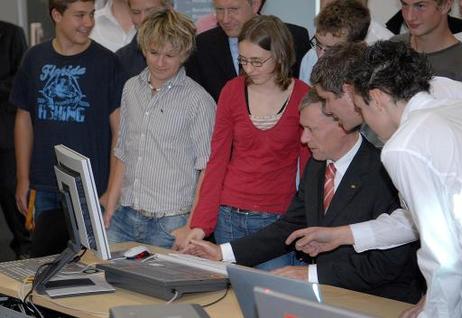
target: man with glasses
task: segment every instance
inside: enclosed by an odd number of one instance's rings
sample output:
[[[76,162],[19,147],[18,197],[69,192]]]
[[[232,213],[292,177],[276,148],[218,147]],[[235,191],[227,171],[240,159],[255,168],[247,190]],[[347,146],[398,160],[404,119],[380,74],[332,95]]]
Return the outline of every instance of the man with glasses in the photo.
[[[186,65],[187,73],[191,77],[204,87],[212,96],[217,101],[222,88],[226,82],[239,74],[237,38],[244,24],[254,16],[256,15],[261,6],[261,0],[214,0],[213,3],[217,19],[219,26],[215,28],[200,34],[197,37],[197,49]],[[295,77],[297,77],[301,59],[310,47],[308,42],[309,36],[307,30],[299,26],[288,24],[287,25],[294,39],[296,55],[297,61],[292,69]]]
[[[326,49],[337,44],[345,42],[357,42],[364,41],[371,43],[381,39],[389,39],[393,34],[382,27],[377,23],[371,20],[370,12],[364,1],[354,0],[337,0],[328,2],[322,9],[315,19],[316,33],[310,40],[312,48],[302,59],[300,71],[300,79],[311,85],[310,76],[314,65],[317,61],[324,53]],[[322,4],[327,2],[326,0]]]

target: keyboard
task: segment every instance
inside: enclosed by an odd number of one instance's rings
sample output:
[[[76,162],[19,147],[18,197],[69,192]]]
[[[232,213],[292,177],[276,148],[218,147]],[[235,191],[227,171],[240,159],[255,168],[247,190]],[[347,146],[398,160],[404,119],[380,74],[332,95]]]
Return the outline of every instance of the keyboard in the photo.
[[[214,261],[206,259],[191,255],[174,253],[167,254],[156,254],[157,258],[163,260],[169,261],[193,267],[200,269],[209,271],[223,275],[227,277],[228,276],[226,268],[227,264],[226,262]]]
[[[20,282],[22,282],[29,277],[33,277],[40,266],[46,263],[53,262],[58,255],[49,255],[49,256],[12,261],[4,262],[0,263],[0,273],[3,274]],[[70,263],[63,268],[61,272],[77,272],[82,271],[85,267],[85,265],[81,263]]]
[[[0,305],[0,317],[5,318],[32,318],[32,316],[29,316],[20,312],[15,311],[6,307]]]

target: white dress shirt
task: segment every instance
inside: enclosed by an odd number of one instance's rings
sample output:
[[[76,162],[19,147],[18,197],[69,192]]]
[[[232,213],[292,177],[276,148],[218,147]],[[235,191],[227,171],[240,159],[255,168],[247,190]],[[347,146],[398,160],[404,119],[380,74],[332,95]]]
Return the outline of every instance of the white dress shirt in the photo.
[[[421,247],[417,253],[419,266],[427,282],[426,305],[419,317],[462,317],[462,100],[437,100],[427,93],[418,93],[409,102],[402,115],[400,126],[383,148],[381,158],[386,169],[405,202],[419,231]],[[417,107],[425,110],[411,111]]]
[[[462,42],[462,32],[454,34],[453,34],[458,40]]]
[[[354,157],[358,151],[361,145],[363,138],[359,133],[358,135],[358,139],[351,149],[339,159],[335,162],[330,160],[326,161],[326,165],[333,162],[336,169],[334,180],[334,190],[336,191],[341,181]],[[230,243],[225,243],[220,245],[221,250],[223,258],[223,261],[232,262],[236,262],[235,256]],[[308,281],[312,283],[318,283],[317,266],[316,264],[309,264],[308,267]]]
[[[105,6],[95,12],[95,25],[89,37],[113,52],[130,43],[136,33],[136,29],[133,25],[128,32],[125,32],[117,20],[112,13],[112,0],[108,0]]]
[[[419,235],[416,229],[410,212],[406,209],[399,209],[390,214],[382,214],[377,219],[356,224],[350,225],[354,239],[354,247],[357,252],[361,252],[372,249],[386,249],[405,244],[418,239]],[[462,82],[456,81],[443,77],[434,76],[430,82],[430,92],[433,97],[437,99],[443,99],[447,98],[454,99],[462,99]],[[421,110],[430,107],[438,107],[439,104],[428,103],[424,104],[409,102],[406,108],[408,113],[417,110]]]
[[[310,75],[311,77],[312,70],[318,59],[315,48],[311,48],[304,56],[301,62],[299,75],[299,79],[311,86]],[[379,40],[387,40],[393,36],[394,34],[379,23],[374,20],[371,20],[367,36],[366,36],[365,40],[369,45]]]
[[[239,73],[239,67],[238,58],[239,54],[238,39],[237,37],[229,37],[228,40],[233,63],[235,71],[236,71],[236,77]]]

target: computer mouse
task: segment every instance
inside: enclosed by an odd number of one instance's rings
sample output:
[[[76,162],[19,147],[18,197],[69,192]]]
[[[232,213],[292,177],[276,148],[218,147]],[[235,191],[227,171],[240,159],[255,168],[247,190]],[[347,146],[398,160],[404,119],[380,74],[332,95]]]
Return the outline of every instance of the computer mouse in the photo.
[[[151,254],[151,253],[148,247],[142,245],[138,245],[125,251],[123,254],[124,257],[129,258],[134,258],[143,256],[147,256]]]

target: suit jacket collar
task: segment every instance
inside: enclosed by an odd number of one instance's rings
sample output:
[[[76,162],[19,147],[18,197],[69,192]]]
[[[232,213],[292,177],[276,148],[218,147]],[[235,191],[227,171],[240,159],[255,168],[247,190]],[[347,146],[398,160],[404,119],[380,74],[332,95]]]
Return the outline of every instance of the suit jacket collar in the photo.
[[[219,67],[221,68],[228,78],[233,78],[237,76],[234,66],[230,49],[228,37],[221,27],[218,26],[210,31],[214,35],[212,43],[216,43],[212,46],[215,48],[214,54]]]

